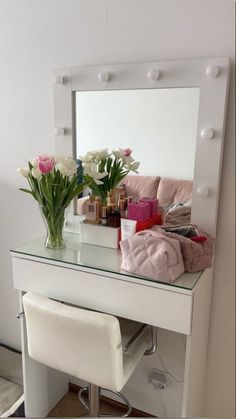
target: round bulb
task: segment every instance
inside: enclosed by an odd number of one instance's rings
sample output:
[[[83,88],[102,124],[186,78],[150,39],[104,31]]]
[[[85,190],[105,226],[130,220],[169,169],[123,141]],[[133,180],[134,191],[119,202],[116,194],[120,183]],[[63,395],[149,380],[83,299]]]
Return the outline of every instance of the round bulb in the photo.
[[[59,75],[57,75],[53,78],[53,82],[56,84],[60,85],[64,84],[65,80],[63,75],[57,74]]]
[[[203,187],[199,187],[197,190],[198,195],[199,195],[203,197],[208,197],[210,192],[209,193],[209,188],[205,186],[201,186]]]
[[[149,80],[153,81],[157,81],[160,77],[160,71],[158,69],[152,68],[148,71],[148,75],[147,75]]]
[[[209,127],[206,127],[202,129],[200,134],[202,139],[207,140],[209,140],[213,138],[214,137],[214,133],[213,129]]]
[[[109,72],[104,71],[100,71],[102,72],[99,72],[98,77],[99,81],[104,82],[110,81],[109,80],[110,76]]]
[[[219,66],[215,65],[209,65],[206,70],[206,74],[208,78],[216,78],[219,74],[220,70]]]
[[[65,135],[65,128],[60,126],[60,127],[55,128],[55,133],[57,136],[61,136]]]

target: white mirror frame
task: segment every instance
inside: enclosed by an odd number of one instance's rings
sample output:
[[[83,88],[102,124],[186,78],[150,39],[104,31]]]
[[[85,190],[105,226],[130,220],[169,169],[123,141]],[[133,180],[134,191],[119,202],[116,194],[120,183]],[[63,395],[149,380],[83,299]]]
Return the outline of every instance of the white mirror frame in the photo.
[[[53,74],[54,90],[55,128],[56,153],[75,157],[75,129],[74,122],[75,96],[74,91],[109,90],[160,88],[200,87],[200,96],[194,174],[192,200],[192,223],[197,224],[211,234],[216,235],[217,217],[224,135],[225,119],[229,74],[229,60],[226,56],[222,58],[215,58],[179,61],[172,61],[132,64],[91,66],[87,67],[75,67],[55,69]],[[79,217],[74,214],[75,208],[71,208],[67,216],[66,225],[67,231],[79,232]]]

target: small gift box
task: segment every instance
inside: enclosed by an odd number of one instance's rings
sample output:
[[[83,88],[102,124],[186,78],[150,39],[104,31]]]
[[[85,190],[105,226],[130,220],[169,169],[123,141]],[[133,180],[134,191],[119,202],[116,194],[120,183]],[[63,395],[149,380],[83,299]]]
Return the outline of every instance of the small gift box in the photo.
[[[150,206],[150,217],[153,217],[158,214],[158,200],[156,198],[152,198],[144,197],[143,198],[139,200],[142,202],[148,203]]]
[[[142,222],[148,220],[150,217],[150,204],[145,202],[143,202],[137,201],[139,202],[135,202],[128,205],[128,219],[133,220],[140,221]]]

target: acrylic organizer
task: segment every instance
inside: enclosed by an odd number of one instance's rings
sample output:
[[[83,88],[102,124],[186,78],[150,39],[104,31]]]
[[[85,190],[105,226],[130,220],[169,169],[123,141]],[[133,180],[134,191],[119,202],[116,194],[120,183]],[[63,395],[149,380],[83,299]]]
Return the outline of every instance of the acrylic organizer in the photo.
[[[103,226],[99,224],[92,224],[80,222],[80,230],[81,242],[93,245],[117,249],[119,248],[120,227],[115,227]]]

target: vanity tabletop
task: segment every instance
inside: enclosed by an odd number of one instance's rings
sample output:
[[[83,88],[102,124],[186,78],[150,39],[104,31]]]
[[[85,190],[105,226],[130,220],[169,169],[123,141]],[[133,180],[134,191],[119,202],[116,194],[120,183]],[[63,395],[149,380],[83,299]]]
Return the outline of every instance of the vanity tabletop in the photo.
[[[59,250],[49,249],[44,247],[45,238],[43,237],[34,240],[11,250],[12,256],[19,257],[26,259],[36,260],[40,262],[48,263],[60,266],[62,265],[71,268],[86,268],[87,271],[92,270],[96,270],[101,276],[101,272],[108,274],[110,273],[121,279],[125,277],[131,279],[139,279],[143,281],[147,281],[152,283],[152,285],[157,284],[188,290],[192,290],[204,271],[190,274],[188,273],[183,273],[178,279],[171,283],[159,280],[157,281],[150,278],[144,277],[127,272],[121,269],[121,251],[115,249],[81,243],[79,234],[65,233],[66,243],[66,247]]]

